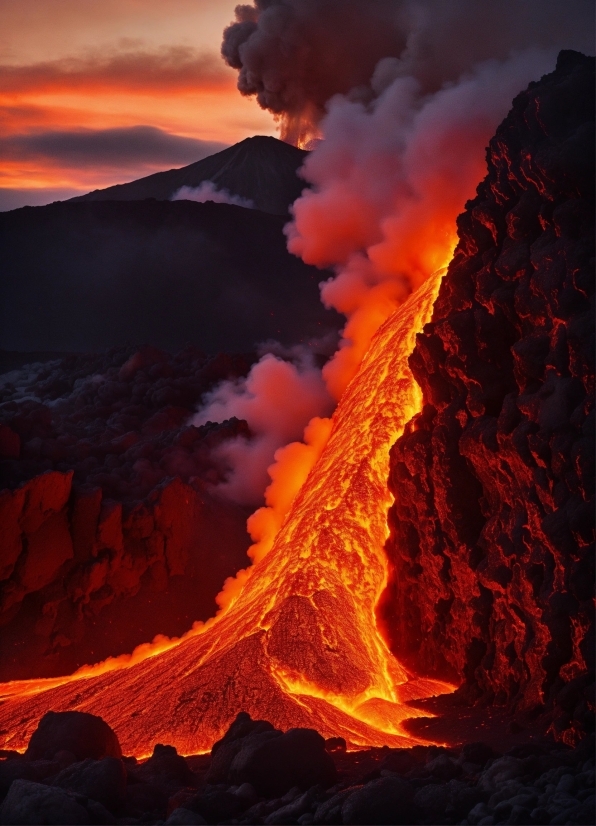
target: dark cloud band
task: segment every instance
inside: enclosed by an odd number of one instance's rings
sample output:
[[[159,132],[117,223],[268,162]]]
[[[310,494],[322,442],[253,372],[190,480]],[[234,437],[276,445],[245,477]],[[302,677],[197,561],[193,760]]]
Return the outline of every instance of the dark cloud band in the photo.
[[[141,125],[137,126],[98,130],[84,129],[66,131],[56,130],[27,134],[16,135],[0,138],[0,160],[32,160],[64,166],[69,168],[108,167],[114,168],[158,164],[183,165],[194,162],[225,148],[225,144],[184,137],[168,133],[155,127]]]

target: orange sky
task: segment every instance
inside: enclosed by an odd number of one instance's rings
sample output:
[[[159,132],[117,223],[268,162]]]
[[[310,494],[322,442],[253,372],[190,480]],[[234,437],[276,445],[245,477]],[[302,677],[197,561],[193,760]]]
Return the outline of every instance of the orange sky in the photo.
[[[218,54],[223,29],[232,19],[237,0],[17,0],[2,0],[0,7],[0,210],[47,201],[133,179],[164,168],[182,166],[253,134],[278,134],[271,116],[236,91],[236,72],[225,65]]]

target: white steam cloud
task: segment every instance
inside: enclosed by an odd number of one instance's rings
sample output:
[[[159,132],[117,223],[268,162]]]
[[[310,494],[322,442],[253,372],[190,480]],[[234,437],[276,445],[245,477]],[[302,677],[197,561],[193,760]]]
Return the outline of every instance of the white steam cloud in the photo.
[[[197,187],[184,186],[175,192],[171,199],[172,201],[181,200],[187,200],[202,203],[210,202],[230,204],[247,208],[254,208],[254,203],[253,201],[231,193],[226,188],[218,189],[216,185],[211,181],[204,181]]]

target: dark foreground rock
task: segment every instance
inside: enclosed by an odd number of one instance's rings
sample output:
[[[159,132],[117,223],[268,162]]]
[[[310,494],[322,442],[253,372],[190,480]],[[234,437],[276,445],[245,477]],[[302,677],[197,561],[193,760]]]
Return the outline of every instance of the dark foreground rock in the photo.
[[[88,713],[74,711],[57,713],[49,711],[45,714],[31,737],[25,755],[28,760],[51,759],[60,752],[71,752],[79,762],[89,757],[96,761],[106,757],[120,758],[123,754],[116,734],[102,718]]]
[[[250,783],[260,795],[270,797],[284,794],[293,787],[305,790],[317,784],[329,787],[336,779],[336,770],[331,756],[325,751],[325,741],[316,731],[308,729],[291,729],[284,734],[265,721],[252,721],[249,715],[244,712],[239,715],[222,740],[215,744],[213,750],[213,765],[208,776],[209,781],[229,781],[236,784]]]
[[[121,760],[114,757],[106,757],[100,760],[96,760],[89,758],[81,762],[75,763],[61,771],[55,779],[53,785],[92,799],[100,803],[112,812],[119,811],[125,801],[127,781],[126,771]]]
[[[0,824],[167,824],[171,826],[199,826],[203,824],[416,824],[460,824],[464,826],[503,824],[590,824],[594,823],[594,736],[583,740],[573,749],[550,739],[518,745],[502,753],[485,743],[471,743],[452,749],[434,746],[418,746],[411,749],[378,748],[356,752],[335,751],[332,756],[321,751],[321,737],[311,730],[295,729],[282,734],[265,721],[255,721],[242,713],[212,750],[211,756],[181,757],[172,746],[157,745],[151,758],[141,762],[129,757],[76,760],[73,752],[59,751],[49,759],[33,759],[10,752],[0,763]]]
[[[88,824],[92,822],[88,811],[82,798],[78,798],[64,790],[25,780],[15,780],[10,789],[0,809],[0,823],[5,824]]]

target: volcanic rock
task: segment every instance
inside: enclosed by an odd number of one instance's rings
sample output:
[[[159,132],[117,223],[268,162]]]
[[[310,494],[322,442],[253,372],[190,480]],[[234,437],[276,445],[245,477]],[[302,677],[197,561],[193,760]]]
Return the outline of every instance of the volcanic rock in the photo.
[[[165,819],[168,799],[168,791],[155,785],[144,782],[128,784],[126,792],[126,797],[125,810],[129,816],[137,818],[141,817],[146,818],[151,822],[150,820]]]
[[[104,354],[73,355],[45,363],[33,363],[0,376],[1,419],[22,441],[21,456],[0,460],[0,516],[0,680],[21,679],[71,673],[82,665],[130,651],[159,633],[178,637],[198,621],[212,616],[221,583],[243,565],[249,540],[245,527],[247,509],[215,499],[206,489],[223,475],[213,453],[224,440],[248,434],[246,423],[236,420],[196,427],[187,425],[204,393],[223,380],[246,375],[255,356],[223,355],[209,358],[192,347],[173,355],[149,347],[116,349]]]
[[[105,757],[121,758],[122,753],[116,734],[104,720],[94,715],[78,711],[56,712],[49,711],[43,716],[32,735],[24,756],[31,761],[53,758],[56,753],[65,750],[73,753],[80,762],[88,758],[99,760]],[[111,762],[106,770],[110,772]]]
[[[12,785],[0,809],[0,824],[55,824],[59,826],[63,824],[88,824],[92,822],[89,813],[83,803],[83,799],[76,797],[63,789],[51,787],[25,780],[15,780]]]
[[[336,780],[336,770],[332,758],[325,750],[325,740],[315,730],[295,728],[283,733],[265,721],[253,721],[246,712],[241,711],[222,739],[215,744],[212,750],[212,763],[206,778],[209,783],[227,781],[236,784],[250,783],[259,795],[270,797],[283,794],[293,787],[305,790],[317,784],[328,787]]]
[[[99,802],[109,810],[115,812],[123,805],[125,797],[127,776],[122,760],[112,757],[106,757],[100,760],[95,760],[90,758],[72,765],[61,771],[53,781],[53,785],[66,789]]]
[[[593,725],[593,672],[594,368],[594,100],[594,60],[574,52],[561,52],[556,70],[520,94],[488,147],[488,175],[458,221],[459,245],[441,286],[432,321],[419,336],[409,363],[423,393],[424,407],[392,449],[390,486],[396,498],[390,514],[391,535],[387,547],[392,572],[381,611],[396,658],[415,671],[463,682],[464,697],[540,711],[545,700],[551,704],[554,731],[570,743]]]
[[[246,739],[264,733],[269,733],[275,736],[279,734],[270,722],[261,720],[253,721],[248,713],[240,712],[222,738],[213,745],[211,752],[211,763],[206,776],[207,783],[213,784],[223,782],[228,778],[233,760],[245,743]]]
[[[200,826],[206,823],[205,819],[199,814],[183,807],[179,807],[172,811],[172,812],[166,821],[166,826]]]
[[[371,782],[349,795],[343,803],[341,811],[343,824],[409,824],[415,821],[413,802],[414,793],[412,787],[403,779],[397,776],[387,776]]]
[[[144,782],[157,785],[172,791],[194,785],[197,779],[189,767],[184,757],[180,756],[173,746],[157,744],[151,757],[134,770],[135,776]]]
[[[277,737],[258,735],[246,738],[247,741],[231,763],[230,778],[235,783],[250,782],[258,793],[269,797],[282,794],[295,786],[305,790],[318,783],[326,788],[336,781],[336,771],[332,758],[326,752],[324,746],[324,738],[312,729],[294,728]]]
[[[200,815],[208,824],[215,824],[229,821],[238,817],[245,807],[242,802],[237,796],[230,792],[220,788],[209,788],[188,801],[184,806]]]

